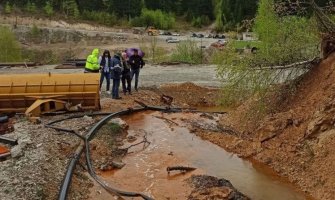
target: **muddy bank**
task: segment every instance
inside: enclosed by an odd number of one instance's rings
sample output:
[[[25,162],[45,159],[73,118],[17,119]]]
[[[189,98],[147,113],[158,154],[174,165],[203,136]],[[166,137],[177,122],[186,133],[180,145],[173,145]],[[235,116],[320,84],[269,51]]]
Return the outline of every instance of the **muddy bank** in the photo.
[[[130,126],[128,132],[128,137],[133,137],[138,139],[131,142],[123,141],[123,147],[126,147],[141,140],[144,134],[148,139],[150,145],[143,149],[143,145],[135,148],[121,161],[126,164],[121,170],[115,170],[100,173],[108,184],[127,190],[142,192],[158,199],[203,199],[204,193],[209,196],[226,198],[230,195],[242,195],[236,191],[240,191],[253,199],[284,199],[306,199],[303,195],[295,190],[292,186],[267,173],[263,174],[263,170],[259,168],[255,168],[252,163],[243,160],[208,142],[204,141],[190,133],[187,127],[192,125],[189,120],[196,121],[207,127],[215,126],[215,119],[202,118],[199,114],[166,114],[149,112],[137,114],[123,118]],[[207,174],[230,180],[237,189],[229,188],[214,182],[205,187],[207,180],[206,177],[199,183],[194,186],[187,180],[193,176],[202,174]],[[170,166],[186,166],[198,168],[196,170],[185,173],[172,172],[168,174],[165,169]],[[92,189],[91,198],[98,199],[104,199],[108,196],[100,187],[96,186]],[[199,184],[203,187],[201,191]]]
[[[247,102],[225,117],[220,120],[221,126],[233,131],[223,131],[223,134],[212,134],[200,129],[194,131],[197,135],[243,157],[252,158],[264,164],[269,166],[282,176],[287,177],[289,181],[300,187],[302,190],[316,199],[331,200],[335,198],[335,189],[334,173],[335,163],[334,154],[330,153],[334,151],[335,142],[334,131],[334,113],[335,115],[334,102],[335,56],[333,55],[314,68],[310,72],[306,74],[296,86],[294,93],[284,90],[275,94],[271,99],[271,111],[260,118],[257,113],[253,113],[252,100]]]

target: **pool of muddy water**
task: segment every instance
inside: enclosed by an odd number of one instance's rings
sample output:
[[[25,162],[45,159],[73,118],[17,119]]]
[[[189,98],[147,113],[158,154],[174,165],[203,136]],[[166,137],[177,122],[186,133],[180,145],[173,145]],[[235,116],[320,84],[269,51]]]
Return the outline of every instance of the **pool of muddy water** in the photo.
[[[129,191],[143,192],[157,199],[186,199],[193,189],[190,186],[185,180],[194,174],[204,174],[227,179],[241,192],[253,199],[262,200],[302,200],[307,198],[302,193],[298,191],[291,185],[282,180],[269,170],[254,163],[242,159],[209,142],[205,141],[190,133],[184,121],[193,118],[195,119],[200,118],[198,114],[163,114],[159,112],[148,112],[144,113],[140,113],[123,118],[130,126],[128,134],[136,137],[137,141],[130,143],[125,143],[125,147],[142,140],[145,134],[151,143],[145,150],[142,145],[131,149],[131,153],[122,160],[127,165],[120,170],[108,172],[101,172],[101,176],[111,185]],[[194,171],[189,173],[183,174],[176,172],[167,173],[166,168],[170,166],[188,166],[198,168]],[[208,123],[215,123],[215,120],[206,119]],[[106,199],[103,194],[99,199]]]

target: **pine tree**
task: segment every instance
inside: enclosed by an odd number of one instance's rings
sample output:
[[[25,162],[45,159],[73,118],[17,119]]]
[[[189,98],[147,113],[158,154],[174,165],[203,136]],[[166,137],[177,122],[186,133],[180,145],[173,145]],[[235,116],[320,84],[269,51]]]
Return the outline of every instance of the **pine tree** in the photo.
[[[49,1],[47,1],[45,7],[44,5],[44,10],[47,15],[49,16],[53,15],[54,12],[53,7]]]
[[[63,5],[63,10],[67,16],[77,18],[81,15],[80,14],[78,6],[75,0],[64,0]]]
[[[37,9],[36,4],[29,1],[28,1],[26,5],[26,11],[30,13],[36,13],[37,11]]]
[[[10,14],[12,9],[8,1],[7,0],[5,8],[5,12],[6,14]]]

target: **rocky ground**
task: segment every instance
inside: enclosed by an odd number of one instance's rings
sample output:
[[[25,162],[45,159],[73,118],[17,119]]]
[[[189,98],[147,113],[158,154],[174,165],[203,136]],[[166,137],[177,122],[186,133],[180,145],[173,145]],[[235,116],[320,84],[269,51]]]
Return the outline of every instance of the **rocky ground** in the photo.
[[[67,117],[63,115],[57,116],[42,117],[42,124],[34,124],[30,122],[24,117],[15,117],[15,131],[4,136],[17,139],[19,144],[11,148],[12,157],[4,161],[0,162],[0,199],[55,199],[58,194],[59,188],[67,167],[67,164],[80,142],[76,136],[55,131],[55,130],[44,127],[44,124],[53,120]],[[213,89],[203,88],[190,83],[186,83],[178,86],[165,87],[161,90],[157,89],[143,89],[131,96],[123,96],[123,100],[112,100],[104,94],[101,103],[103,112],[112,112],[131,107],[138,106],[133,100],[138,100],[149,105],[156,105],[167,106],[160,99],[160,94],[172,95],[176,100],[172,105],[179,106],[187,106],[196,105],[198,100],[200,102],[206,101],[207,105],[215,105],[214,97],[218,93]],[[111,142],[107,139],[103,128],[101,133],[92,143],[91,149],[94,149],[92,157],[96,168],[101,170],[108,169],[121,163],[117,156],[110,157],[113,152],[107,149],[117,147],[124,138],[122,134]],[[87,188],[91,187],[93,183],[84,169],[85,163],[84,157],[82,158],[74,175],[69,199],[84,199],[88,198],[89,191],[79,189],[84,187]],[[67,127],[76,130],[79,134],[84,135],[90,127],[100,119],[98,118],[87,117],[69,120],[56,124],[60,127]],[[177,92],[176,87],[187,89],[190,93],[185,96],[183,90]],[[192,93],[193,89],[199,96],[195,97]],[[117,158],[113,160],[106,158]]]

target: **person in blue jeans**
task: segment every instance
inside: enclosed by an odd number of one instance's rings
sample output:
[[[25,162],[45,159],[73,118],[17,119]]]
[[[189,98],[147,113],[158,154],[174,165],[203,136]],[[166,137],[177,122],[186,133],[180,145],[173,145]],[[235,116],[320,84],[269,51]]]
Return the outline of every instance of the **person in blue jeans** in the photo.
[[[101,88],[105,78],[107,82],[106,89],[107,94],[111,94],[110,89],[111,70],[111,64],[112,59],[109,51],[107,50],[105,50],[102,56],[99,57],[100,70],[101,74],[100,81],[100,94],[101,92]]]
[[[140,71],[140,69],[142,69],[145,64],[145,63],[142,58],[142,57],[138,55],[138,50],[134,49],[134,53],[131,57],[130,55],[128,62],[131,67],[131,77],[133,81],[135,75],[135,90],[138,91],[138,83]]]
[[[123,70],[121,60],[121,55],[120,53],[116,53],[112,59],[111,66],[111,75],[113,80],[112,93],[112,98],[115,99],[121,99],[121,97],[119,95],[119,90],[121,79],[122,72]]]

